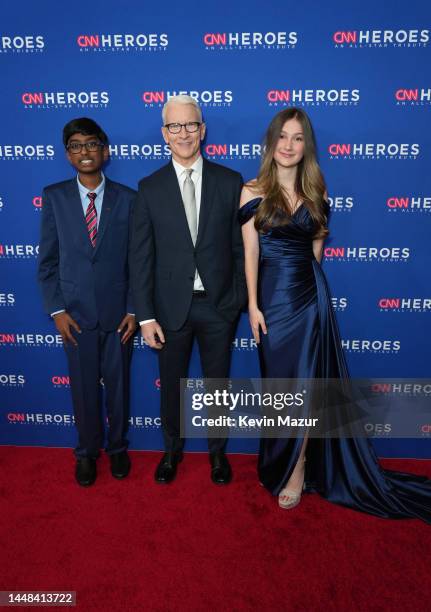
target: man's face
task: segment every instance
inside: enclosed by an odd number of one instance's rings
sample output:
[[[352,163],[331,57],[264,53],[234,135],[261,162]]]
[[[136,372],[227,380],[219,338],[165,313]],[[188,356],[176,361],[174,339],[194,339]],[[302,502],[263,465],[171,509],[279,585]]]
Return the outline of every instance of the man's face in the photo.
[[[107,160],[109,156],[109,152],[108,147],[103,145],[99,140],[96,135],[91,135],[87,136],[75,132],[68,140],[66,154],[67,158],[73,167],[81,174],[94,174],[100,172],[103,165]],[[89,148],[95,150],[88,150],[84,145],[79,152],[79,145],[83,145],[88,142]],[[78,149],[75,152],[74,148]]]
[[[162,127],[162,132],[164,140],[171,148],[173,159],[182,165],[189,168],[200,155],[200,144],[204,137],[205,133],[205,124],[202,123],[195,132],[189,132],[183,125],[180,132],[173,134],[166,127]],[[181,104],[172,102],[166,108],[166,116],[165,125],[176,123],[181,124],[200,122],[198,111],[192,104]]]

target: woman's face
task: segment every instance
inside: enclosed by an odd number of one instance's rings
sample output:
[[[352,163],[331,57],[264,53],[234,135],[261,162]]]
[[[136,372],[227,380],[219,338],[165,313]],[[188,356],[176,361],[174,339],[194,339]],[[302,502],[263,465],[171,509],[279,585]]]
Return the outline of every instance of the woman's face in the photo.
[[[293,118],[284,123],[274,152],[274,159],[278,166],[285,168],[293,167],[299,164],[304,155],[304,136],[302,127],[300,123],[297,119]]]

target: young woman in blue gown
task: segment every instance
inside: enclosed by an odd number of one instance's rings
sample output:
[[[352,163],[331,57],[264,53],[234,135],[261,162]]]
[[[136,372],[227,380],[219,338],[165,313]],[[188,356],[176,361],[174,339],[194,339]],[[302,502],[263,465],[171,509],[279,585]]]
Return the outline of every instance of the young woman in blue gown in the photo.
[[[275,115],[268,128],[259,176],[244,186],[239,213],[244,238],[246,274],[249,298],[249,318],[255,341],[260,344],[263,361],[263,376],[267,378],[328,378],[347,379],[348,372],[324,274],[320,266],[329,210],[324,179],[317,162],[315,138],[309,118],[302,109],[290,108]],[[280,507],[290,509],[299,503],[304,485],[308,491],[316,491],[328,500],[358,510],[386,518],[416,517],[431,523],[431,481],[424,477],[384,470],[380,466],[370,441],[364,437],[310,439],[306,437],[262,438],[258,464],[259,480],[272,494],[278,497]]]

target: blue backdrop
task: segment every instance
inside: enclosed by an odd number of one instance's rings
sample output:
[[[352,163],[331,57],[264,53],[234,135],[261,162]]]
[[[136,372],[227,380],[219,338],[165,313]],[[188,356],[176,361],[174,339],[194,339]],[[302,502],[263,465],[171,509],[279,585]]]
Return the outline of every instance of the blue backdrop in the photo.
[[[187,93],[196,97],[202,106],[208,129],[204,150],[205,156],[240,171],[246,180],[257,174],[260,147],[266,126],[276,112],[289,106],[299,105],[309,113],[317,134],[320,162],[328,183],[332,212],[324,263],[352,376],[365,377],[429,377],[431,292],[429,283],[431,198],[430,169],[431,47],[430,35],[431,9],[421,0],[388,3],[368,0],[347,3],[334,0],[319,2],[219,2],[180,6],[172,0],[161,3],[111,0],[81,4],[19,0],[1,8],[0,37],[1,93],[0,182],[0,343],[1,443],[73,447],[75,441],[66,360],[52,321],[44,315],[35,276],[42,187],[73,176],[60,141],[63,125],[73,117],[90,116],[100,123],[111,139],[111,160],[105,172],[113,179],[135,187],[139,179],[164,164],[169,157],[160,134],[161,107],[170,94]],[[132,369],[131,448],[161,448],[158,414],[159,386],[156,356],[136,338]],[[379,455],[431,457],[430,426],[419,429],[417,440],[385,440],[384,428],[376,427],[375,442]],[[256,349],[244,314],[233,347],[232,375],[240,377],[259,375]],[[254,441],[233,440],[229,450],[255,451]],[[205,449],[205,441],[192,440],[187,449]],[[200,375],[196,353],[190,374]]]

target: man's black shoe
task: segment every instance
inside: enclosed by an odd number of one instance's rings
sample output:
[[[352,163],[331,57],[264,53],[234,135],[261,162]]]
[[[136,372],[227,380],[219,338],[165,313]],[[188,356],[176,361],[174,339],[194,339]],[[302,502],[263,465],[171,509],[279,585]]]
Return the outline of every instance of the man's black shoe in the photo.
[[[129,473],[131,465],[130,459],[126,450],[117,453],[109,455],[110,459],[111,467],[111,472],[112,476],[118,479],[122,479],[126,477]]]
[[[96,465],[96,459],[91,457],[82,457],[77,459],[75,474],[76,480],[78,484],[84,487],[87,487],[91,485],[95,482],[97,476]]]
[[[182,451],[177,452],[166,452],[163,456],[159,463],[155,472],[155,482],[163,484],[167,484],[171,482],[175,479],[177,470],[177,465],[182,461],[183,457]]]
[[[210,454],[211,472],[211,477],[212,481],[216,484],[227,484],[231,481],[232,477],[232,472],[231,467],[227,458],[224,452],[218,452],[216,453]]]

